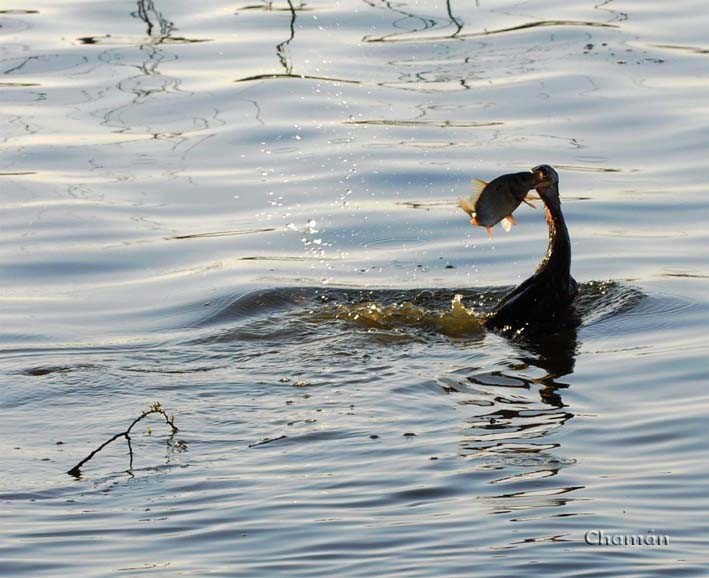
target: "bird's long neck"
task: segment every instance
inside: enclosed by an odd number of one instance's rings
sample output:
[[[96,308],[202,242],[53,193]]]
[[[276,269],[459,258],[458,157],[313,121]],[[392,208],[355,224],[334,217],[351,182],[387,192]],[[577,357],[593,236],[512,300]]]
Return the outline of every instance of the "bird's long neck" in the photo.
[[[571,251],[571,245],[568,232],[561,209],[559,197],[555,195],[544,196],[545,210],[549,233],[549,240],[547,252],[544,258],[540,264],[537,271],[550,270],[554,272],[555,276],[561,279],[568,279],[570,275]]]

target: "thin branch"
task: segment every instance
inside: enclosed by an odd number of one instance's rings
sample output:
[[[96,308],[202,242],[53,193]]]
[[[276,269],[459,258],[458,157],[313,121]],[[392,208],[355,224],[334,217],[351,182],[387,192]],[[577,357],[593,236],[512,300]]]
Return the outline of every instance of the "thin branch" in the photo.
[[[273,442],[285,439],[287,439],[287,435],[282,435],[275,438],[265,438],[257,442],[252,443],[247,446],[251,448],[267,444]]]
[[[133,420],[126,430],[116,434],[103,443],[91,452],[67,472],[67,474],[77,477],[81,476],[81,467],[93,458],[97,454],[114,441],[122,437],[126,439],[129,452],[129,473],[133,468],[133,461],[134,455],[131,442],[130,432],[136,424],[148,416],[154,414],[159,414],[163,416],[166,422],[171,428],[171,434],[173,435],[179,431],[174,422],[174,415],[168,415],[159,402],[154,402],[149,409],[142,412],[140,416]]]

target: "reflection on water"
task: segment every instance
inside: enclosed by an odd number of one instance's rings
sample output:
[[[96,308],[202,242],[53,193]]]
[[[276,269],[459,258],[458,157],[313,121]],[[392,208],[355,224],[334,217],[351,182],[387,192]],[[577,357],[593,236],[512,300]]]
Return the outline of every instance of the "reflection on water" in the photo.
[[[490,470],[495,474],[488,482],[493,486],[503,486],[505,490],[498,494],[493,487],[480,497],[491,513],[497,514],[563,507],[575,499],[568,494],[584,488],[554,481],[561,469],[574,463],[573,459],[560,457],[564,447],[558,442],[549,442],[550,433],[563,426],[575,416],[563,401],[562,392],[570,385],[558,379],[572,374],[578,345],[575,329],[545,339],[541,338],[535,342],[526,341],[519,348],[516,359],[510,360],[503,369],[491,371],[460,370],[446,380],[447,391],[456,395],[468,411],[473,408],[477,410],[467,420],[468,429],[464,434],[460,446],[461,455],[474,460],[481,469]],[[536,369],[541,370],[538,376],[532,376]]]
[[[178,56],[165,50],[163,46],[170,38],[175,28],[174,23],[157,10],[153,0],[138,0],[136,11],[129,15],[144,22],[146,38],[139,46],[139,50],[142,54],[142,62],[136,65],[129,65],[130,68],[137,68],[139,74],[122,79],[117,86],[119,90],[133,95],[132,102],[106,112],[102,123],[108,126],[131,132],[136,128],[133,122],[128,123],[125,117],[126,112],[133,110],[135,106],[143,106],[160,97],[180,92],[180,81],[173,77],[163,74],[159,69],[162,64],[175,60]],[[145,128],[156,139],[177,137],[180,133],[164,133],[149,126]],[[103,60],[113,61],[116,55],[110,51],[101,56]]]
[[[158,44],[163,43],[172,33],[174,28],[174,24],[166,18],[156,9],[153,0],[138,0],[138,5],[137,16],[146,23],[147,27],[146,34]],[[159,31],[154,29],[157,22]],[[152,34],[156,32],[155,36]]]
[[[282,11],[286,11],[290,13],[289,27],[289,37],[276,45],[276,53],[278,60],[284,71],[283,73],[271,73],[252,75],[236,79],[234,82],[249,82],[270,79],[278,79],[289,78],[352,84],[360,84],[360,81],[346,78],[337,78],[326,76],[307,74],[300,74],[292,72],[294,66],[292,58],[289,54],[288,49],[291,42],[295,39],[297,13],[310,10],[307,5],[302,2],[296,7],[291,0],[286,0],[287,4],[286,8],[279,8],[271,3],[265,4],[261,6],[246,6],[239,10],[251,10],[258,9],[277,13]]]
[[[191,43],[208,41],[207,39],[187,38],[174,35],[176,28],[173,22],[168,19],[157,9],[153,0],[137,0],[137,10],[131,13],[132,17],[138,18],[146,24],[146,42],[141,42],[141,46],[145,45]],[[116,37],[112,35],[103,36],[88,36],[77,39],[81,44],[94,45],[98,44],[105,45],[125,44],[130,45],[135,44],[135,39]]]
[[[368,37],[364,39],[367,42],[402,42],[441,41],[449,39],[471,38],[484,37],[496,34],[502,34],[543,27],[561,27],[576,26],[587,27],[616,28],[616,26],[611,24],[590,21],[552,20],[540,21],[530,22],[510,27],[478,32],[464,33],[461,34],[459,29],[454,35],[432,36],[426,36],[422,38],[418,36],[409,37],[408,34],[414,34],[421,31],[426,30],[435,26],[435,21],[429,21],[426,26],[418,29],[407,30],[405,34],[394,34],[382,37]]]
[[[285,71],[286,76],[292,74],[292,65],[289,61],[287,51],[288,45],[293,41],[295,34],[296,10],[291,1],[292,0],[287,0],[288,4],[288,9],[291,15],[289,24],[290,34],[288,38],[276,46],[276,52],[279,60]],[[299,8],[301,11],[303,7],[302,3]]]

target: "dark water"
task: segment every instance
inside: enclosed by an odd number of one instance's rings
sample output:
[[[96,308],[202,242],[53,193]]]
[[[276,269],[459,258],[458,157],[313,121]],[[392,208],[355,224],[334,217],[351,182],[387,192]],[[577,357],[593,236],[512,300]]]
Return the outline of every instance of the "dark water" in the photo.
[[[0,27],[1,322],[1,568],[6,576],[708,576],[709,570],[708,344],[709,298],[707,147],[709,140],[709,14],[703,2],[355,2],[98,1],[31,0],[1,6]],[[477,316],[533,271],[547,244],[542,213],[522,206],[512,233],[471,228],[454,200],[469,191],[469,180],[527,169],[541,162],[556,166],[574,250],[573,273],[581,284],[579,330],[534,341],[512,341],[483,329]],[[86,465],[78,479],[65,473],[92,449],[128,425],[155,400],[174,413],[179,433],[150,416],[132,430],[133,470],[124,440],[116,440]],[[667,536],[668,545],[588,545],[584,536],[601,530],[608,535]]]

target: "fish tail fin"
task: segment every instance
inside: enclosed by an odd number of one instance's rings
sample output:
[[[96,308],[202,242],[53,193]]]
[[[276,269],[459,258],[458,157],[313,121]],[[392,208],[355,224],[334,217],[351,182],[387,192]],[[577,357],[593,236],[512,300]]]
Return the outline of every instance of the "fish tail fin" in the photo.
[[[463,210],[470,215],[474,215],[475,211],[474,205],[467,199],[461,198],[457,200],[457,206]]]

